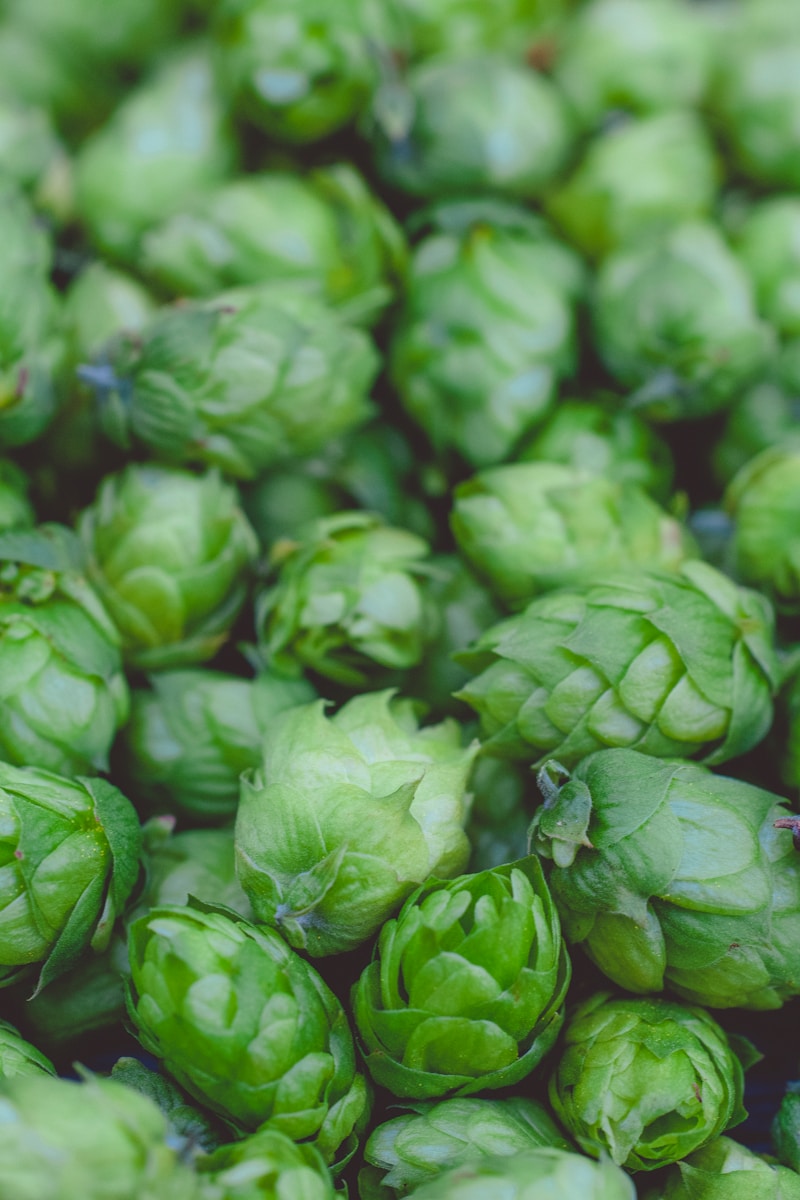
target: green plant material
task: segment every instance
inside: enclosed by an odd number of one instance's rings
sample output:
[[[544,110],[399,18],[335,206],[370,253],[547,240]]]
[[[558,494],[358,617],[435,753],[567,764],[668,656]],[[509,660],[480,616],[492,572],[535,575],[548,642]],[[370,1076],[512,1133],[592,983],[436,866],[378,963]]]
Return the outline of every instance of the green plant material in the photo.
[[[772,607],[761,593],[738,587],[710,565],[699,562],[685,562],[673,576],[645,571],[597,582],[580,591],[560,591],[533,600],[524,611],[490,628],[459,659],[478,675],[457,694],[479,714],[487,753],[538,764],[553,755],[569,769],[594,750],[623,745],[658,757],[701,756],[706,763],[721,763],[752,748],[765,736],[772,722],[772,696],[777,686]]]
[[[627,245],[609,255],[599,270],[593,304],[593,325],[598,351],[608,369],[621,385],[638,389],[628,402],[649,418],[661,421],[702,417],[725,408],[766,365],[773,346],[773,330],[758,319],[749,277],[714,225],[698,221],[679,224],[660,235]]]
[[[721,1027],[702,1009],[663,1000],[616,998],[604,991],[583,1002],[570,1015],[564,1029],[560,1058],[550,1080],[549,1095],[554,1111],[582,1149],[596,1158],[608,1154],[614,1162],[631,1170],[653,1170],[677,1161],[745,1119],[743,1065]]]
[[[383,204],[371,194],[361,175],[349,164],[343,163],[311,171],[307,176],[280,171],[244,176],[222,185],[145,235],[142,243],[144,272],[172,293],[210,297],[226,288],[267,283],[291,285],[372,323],[391,299],[406,256],[403,233]]]
[[[283,460],[318,452],[328,441],[357,427],[372,413],[368,394],[378,369],[378,354],[366,333],[345,323],[317,299],[270,288],[229,294],[203,305],[178,305],[160,310],[141,334],[124,332],[111,342],[95,366],[84,369],[84,377],[95,384],[104,432],[126,450],[137,441],[166,462],[214,465],[235,478],[252,479]]]
[[[574,133],[564,100],[549,79],[526,65],[497,54],[441,55],[411,68],[403,81],[389,77],[373,99],[372,132],[377,169],[388,184],[412,195],[432,198],[461,196],[484,192],[525,199],[540,196],[564,166],[571,151]]]
[[[478,743],[462,749],[460,727],[453,719],[419,729],[414,701],[396,699],[392,690],[356,696],[331,717],[325,717],[323,701],[291,709],[275,719],[264,739],[262,769],[251,777],[244,775],[236,825],[237,874],[259,920],[277,926],[292,945],[315,956],[351,950],[374,935],[413,890],[431,876],[448,879],[464,869],[470,849],[463,828],[469,812],[468,780]]]
[[[118,921],[107,949],[99,953],[82,956],[66,971],[33,996],[25,995],[24,1016],[26,1031],[53,1054],[69,1052],[74,1043],[88,1034],[120,1025],[126,1014],[124,977],[129,973],[127,943]]]
[[[56,1072],[50,1060],[33,1045],[21,1037],[17,1029],[6,1021],[0,1019],[0,1078],[5,1079],[20,1075],[38,1075],[42,1073],[54,1076]]]
[[[341,512],[307,526],[294,541],[278,541],[272,548],[273,583],[257,597],[255,618],[260,647],[267,664],[287,675],[298,674],[301,668],[310,668],[326,678],[359,688],[386,670],[405,670],[420,663],[432,633],[432,600],[427,596],[426,579],[431,573],[428,544],[410,531],[386,525],[378,516],[360,511]]]
[[[780,711],[785,729],[785,739],[783,756],[781,764],[781,775],[785,785],[800,790],[800,671],[790,673],[780,694]]]
[[[131,266],[138,266],[140,239],[145,232],[221,181],[234,165],[235,147],[216,88],[207,48],[201,45],[180,45],[127,95],[111,117],[82,144],[75,161],[76,206],[93,243],[106,254]]]
[[[35,992],[66,971],[86,948],[102,952],[109,944],[115,919],[121,913],[138,875],[142,834],[132,804],[112,784],[97,778],[70,780],[46,771],[0,763],[0,817],[2,821],[2,888],[0,892],[0,986],[4,986],[35,974]]]
[[[622,484],[635,484],[664,504],[670,496],[674,471],[670,449],[649,424],[635,413],[624,407],[624,401],[608,393],[598,393],[589,400],[561,399],[540,430],[523,445],[516,456],[518,461],[540,461],[558,463],[595,474],[605,474]]]
[[[786,338],[800,336],[800,198],[787,195],[769,197],[754,204],[737,232],[736,250],[753,283],[760,313]]]
[[[694,7],[682,0],[590,0],[564,25],[554,68],[555,78],[584,126],[598,127],[607,112],[617,110],[646,114],[695,107],[707,90],[712,44]]]
[[[35,202],[47,195],[50,175],[64,169],[65,151],[56,133],[49,112],[43,107],[31,105],[14,98],[13,91],[0,96],[0,173],[12,183],[32,196]]]
[[[352,1039],[343,1009],[317,973],[273,931],[191,901],[188,906],[155,908],[131,924],[129,941],[132,982],[130,1013],[145,1048],[163,1060],[165,1068],[190,1095],[228,1121],[239,1134],[263,1127],[275,1128],[297,1141],[313,1141],[327,1162],[345,1162],[355,1150],[357,1132],[367,1116],[368,1098],[365,1080],[356,1073]]]
[[[35,514],[28,497],[29,482],[23,470],[15,463],[10,460],[0,459],[0,532],[30,528],[35,522]]]
[[[528,832],[533,809],[539,800],[533,776],[506,760],[484,756],[478,758],[471,782],[473,801],[466,832],[472,849],[468,868],[470,872],[489,870],[524,857],[528,852]]]
[[[183,1143],[182,1158],[186,1161],[194,1158],[201,1149],[210,1153],[223,1143],[221,1125],[217,1124],[206,1114],[187,1102],[185,1094],[161,1072],[148,1068],[137,1058],[123,1057],[117,1060],[111,1070],[111,1078],[153,1101],[169,1122],[171,1140],[173,1144],[178,1140]]]
[[[80,364],[102,353],[108,340],[126,330],[130,334],[140,334],[156,311],[156,302],[148,290],[132,276],[100,260],[93,260],[71,281],[65,296],[62,312],[62,323],[68,343],[69,357],[73,363]]]
[[[405,408],[424,431],[439,455],[454,451],[476,467],[509,459],[520,440],[540,424],[553,404],[558,382],[572,371],[575,355],[574,305],[583,287],[583,269],[572,250],[554,240],[540,221],[511,204],[485,201],[444,205],[433,211],[435,231],[420,243],[411,260],[405,300],[390,345],[389,370]]]
[[[278,540],[297,540],[305,525],[347,509],[361,508],[382,516],[390,525],[400,525],[426,538],[432,538],[437,530],[425,500],[418,492],[422,472],[419,453],[402,433],[381,417],[339,439],[330,439],[317,457],[298,460],[272,470],[244,491],[245,509],[263,545],[268,547]]]
[[[5,530],[0,537],[0,757],[13,764],[42,767],[67,776],[107,770],[109,752],[117,730],[128,717],[129,695],[122,668],[119,636],[100,600],[86,580],[80,548],[72,532],[58,525],[44,525],[32,530]]]
[[[150,828],[160,822],[151,822],[145,827],[146,839],[144,861],[146,872],[146,884],[132,914],[127,918],[129,922],[139,916],[146,916],[150,909],[168,906],[180,907],[187,904],[192,897],[207,905],[224,906],[247,920],[252,918],[252,910],[236,876],[235,867],[234,832],[232,826],[219,829],[190,829],[173,834],[168,820],[157,833]]]
[[[151,688],[133,691],[130,719],[122,735],[122,767],[141,810],[175,813],[196,823],[218,823],[234,816],[239,798],[240,773],[261,763],[261,740],[278,713],[296,704],[309,702],[316,696],[313,687],[303,679],[288,680],[267,671],[253,680],[216,671],[196,669],[158,672],[150,678]]]
[[[367,1067],[376,1082],[400,1098],[423,1099],[463,1095],[510,1086],[527,1077],[554,1044],[563,1020],[563,1003],[570,977],[570,964],[562,941],[557,913],[537,859],[530,856],[511,864],[446,882],[433,878],[410,896],[397,918],[384,924],[373,959],[353,989],[352,1008]]]
[[[535,57],[539,48],[545,56],[549,49],[549,37],[560,30],[573,0],[500,0],[488,7],[482,0],[399,0],[399,9],[403,19],[411,57],[425,59],[444,52],[463,54],[492,50],[523,60],[527,56]]]
[[[548,1200],[629,1200],[635,1200],[635,1188],[629,1177],[609,1160],[596,1162],[584,1156],[554,1147],[540,1147],[509,1156],[490,1156],[444,1172],[412,1193],[414,1200],[537,1200],[545,1195]]]
[[[800,184],[800,168],[795,150],[797,121],[800,117],[800,39],[795,10],[784,4],[765,4],[745,4],[720,39],[711,100],[715,118],[733,163],[748,179],[768,187],[796,190]]]
[[[487,469],[456,487],[450,524],[462,555],[500,601],[508,607],[519,608],[539,594],[558,588],[581,586],[600,576],[640,567],[673,572],[697,551],[687,530],[636,485],[553,462],[520,462]]]
[[[742,467],[763,450],[779,444],[785,447],[792,442],[800,443],[800,363],[798,359],[800,340],[794,339],[779,350],[764,378],[757,381],[736,398],[728,413],[724,429],[712,448],[711,462],[715,477],[723,484],[728,484]]]
[[[764,451],[744,466],[730,483],[725,496],[725,505],[734,520],[731,554],[733,570],[743,581],[756,587],[772,598],[780,612],[800,613],[800,441],[794,449],[775,446]]]
[[[796,1172],[800,1171],[800,1089],[796,1083],[789,1082],[771,1127],[771,1138],[779,1161]],[[797,1191],[800,1196],[800,1179],[798,1179]]]
[[[523,1096],[510,1096],[505,1098],[455,1098],[438,1102],[421,1102],[411,1106],[411,1110],[374,1128],[364,1148],[365,1167],[359,1175],[360,1200],[398,1200],[445,1171],[490,1156],[512,1156],[542,1145],[570,1150],[570,1146],[543,1104]]]
[[[63,351],[56,333],[58,297],[48,279],[52,263],[52,242],[24,195],[6,181],[0,181],[0,276],[4,280],[0,307],[0,447],[14,447],[26,444],[40,436],[54,416],[60,400],[54,377]]]
[[[215,37],[218,73],[222,84],[241,114],[272,138],[298,145],[316,142],[347,126],[363,111],[379,79],[382,61],[388,54],[396,35],[390,6],[370,0],[300,0],[288,10],[279,0],[223,0],[214,7],[212,31]]]
[[[715,1140],[673,1166],[662,1177],[657,1191],[645,1193],[643,1200],[800,1200],[800,1178],[794,1171],[761,1157],[740,1144],[726,1137]]]
[[[334,1200],[337,1195],[331,1176],[322,1157],[313,1145],[295,1142],[279,1130],[265,1128],[237,1142],[222,1146],[211,1155],[198,1161],[197,1166],[203,1191],[203,1200]]]
[[[547,212],[569,240],[589,257],[600,259],[626,241],[643,238],[681,221],[710,216],[715,202],[719,174],[713,143],[699,117],[693,111],[669,111],[613,124],[590,143],[582,160],[571,176],[547,198]]]
[[[145,670],[167,669],[204,661],[212,657],[226,639],[248,592],[248,576],[258,551],[256,537],[240,508],[236,489],[222,482],[216,470],[201,476],[148,464],[131,464],[121,472],[104,478],[94,503],[79,516],[78,528],[88,559],[88,573],[120,631],[126,663]]]
[[[169,1124],[152,1101],[118,1082],[91,1076],[79,1083],[40,1074],[0,1080],[0,1194],[16,1200],[41,1200],[45,1197],[81,1200],[200,1200],[199,1186],[193,1173],[180,1159],[178,1150],[171,1144]]]
[[[798,857],[787,831],[773,824],[788,817],[780,796],[688,762],[665,761],[627,749],[609,749],[586,758],[559,788],[560,767],[551,761],[538,776],[546,802],[534,817],[531,841],[539,854],[553,863],[548,878],[568,941],[579,944],[612,982],[636,993],[660,992],[665,986],[688,1002],[718,1008],[774,1009],[797,992]]]

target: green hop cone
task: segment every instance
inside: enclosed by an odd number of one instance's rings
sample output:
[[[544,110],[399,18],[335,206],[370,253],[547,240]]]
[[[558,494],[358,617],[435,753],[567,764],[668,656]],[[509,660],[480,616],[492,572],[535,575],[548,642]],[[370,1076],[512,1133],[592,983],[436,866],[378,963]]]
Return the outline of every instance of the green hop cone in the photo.
[[[13,1026],[7,1022],[0,1020],[0,1078],[5,1079],[20,1075],[39,1075],[43,1073],[54,1076],[55,1069],[49,1059],[31,1043],[25,1040]]]
[[[684,0],[591,0],[565,25],[554,66],[555,78],[584,126],[598,127],[608,111],[619,110],[643,114],[695,107],[702,98],[708,83],[712,47],[695,8]]]
[[[216,823],[234,816],[239,799],[239,777],[244,770],[256,767],[261,759],[261,742],[273,719],[284,709],[314,700],[314,689],[303,679],[288,680],[268,672],[250,680],[225,673],[196,669],[158,672],[151,677],[151,688],[133,691],[130,719],[122,735],[122,767],[141,808],[186,816],[194,823]]]
[[[86,948],[101,952],[108,946],[114,922],[123,909],[138,875],[142,834],[132,804],[108,781],[92,778],[72,780],[35,768],[20,769],[0,762],[0,814],[2,818],[2,888],[0,892],[0,976],[3,986],[37,972],[36,992],[68,969]]]
[[[89,263],[71,282],[64,300],[62,320],[68,343],[70,359],[76,364],[81,364],[102,352],[108,340],[124,331],[138,334],[144,329],[156,310],[156,302],[147,289],[132,276],[98,259]]]
[[[387,1121],[373,1130],[364,1148],[365,1167],[358,1176],[361,1200],[398,1200],[446,1170],[487,1157],[516,1155],[535,1147],[556,1146],[568,1151],[570,1147],[544,1105],[523,1095],[502,1098],[454,1098],[437,1102],[420,1102],[404,1113]]]
[[[157,66],[156,71],[130,92],[109,120],[83,142],[75,162],[76,205],[93,243],[106,254],[137,268],[141,237],[153,225],[159,223],[203,192],[218,184],[234,165],[235,149],[216,90],[207,48],[203,46],[180,47]]]
[[[154,908],[186,905],[192,897],[208,905],[215,904],[224,906],[248,920],[252,918],[252,910],[236,876],[234,835],[233,826],[217,829],[189,829],[173,834],[169,820],[162,823],[150,822],[145,827],[145,852],[143,858],[146,874],[145,886],[133,912],[125,917],[128,922]],[[163,825],[159,830],[152,829],[157,824]]]
[[[203,1191],[203,1200],[336,1200],[337,1194],[331,1176],[322,1157],[312,1144],[295,1142],[277,1129],[265,1128],[239,1141],[219,1147],[214,1153],[197,1161],[196,1165]]]
[[[785,337],[797,337],[800,333],[800,198],[790,195],[770,197],[754,205],[737,232],[736,249],[753,283],[760,313]]]
[[[406,529],[390,527],[370,512],[350,511],[327,517],[303,529],[296,542],[279,542],[273,548],[274,583],[256,598],[256,630],[266,663],[287,674],[297,674],[300,666],[352,687],[362,686],[385,670],[405,670],[420,663],[432,634],[433,606],[425,585],[430,570],[428,543]]]
[[[505,1087],[527,1077],[554,1044],[563,1020],[563,1002],[570,976],[570,965],[562,940],[557,913],[537,860],[530,856],[515,863],[445,882],[434,878],[411,895],[398,916],[383,926],[373,960],[353,988],[352,1007],[366,1064],[375,1081],[400,1098],[422,1099],[455,1096]]]
[[[796,1172],[800,1169],[800,1090],[797,1083],[789,1082],[771,1127],[771,1138],[779,1161]],[[798,1179],[798,1195],[800,1195],[800,1179]]]
[[[106,770],[115,733],[128,717],[129,697],[122,666],[119,635],[100,600],[87,581],[79,547],[70,531],[52,524],[29,531],[5,531],[0,538],[0,757],[19,766],[31,765],[69,775]]]
[[[248,577],[257,553],[257,540],[239,505],[237,493],[213,471],[201,476],[148,464],[131,464],[120,473],[104,478],[93,505],[80,514],[78,529],[86,550],[89,575],[121,634],[125,659],[131,665],[145,670],[177,667],[210,659],[224,642],[248,592]]]
[[[609,1160],[596,1162],[582,1155],[553,1147],[540,1147],[510,1156],[491,1156],[447,1171],[410,1193],[414,1200],[537,1200],[544,1196],[551,1200],[635,1200],[636,1193],[631,1179]]]
[[[290,285],[373,322],[392,297],[395,279],[403,267],[405,248],[402,232],[386,208],[373,196],[357,171],[346,163],[315,170],[306,176],[277,171],[238,178],[216,189],[144,236],[142,271],[175,294],[210,297],[226,288],[267,283]]]
[[[57,176],[65,170],[65,152],[54,129],[52,120],[45,108],[25,103],[10,93],[0,96],[0,174],[31,195],[35,203],[43,202],[47,204],[48,194],[54,187]]]
[[[718,169],[713,144],[700,119],[692,111],[671,111],[613,125],[590,143],[584,157],[570,178],[547,198],[547,212],[569,241],[590,257],[600,259],[627,240],[644,237],[677,222],[710,215],[716,199]]]
[[[79,1083],[40,1075],[0,1080],[0,1195],[17,1200],[41,1200],[45,1197],[100,1200],[201,1200],[196,1176],[181,1160],[167,1121],[153,1102],[117,1081],[91,1077]]]
[[[795,1171],[766,1159],[727,1137],[721,1137],[698,1150],[670,1168],[661,1178],[659,1188],[645,1193],[643,1200],[800,1200],[800,1179]]]
[[[462,555],[500,601],[512,608],[519,608],[539,594],[557,588],[582,586],[598,576],[632,567],[674,570],[695,553],[692,538],[685,529],[635,484],[620,483],[604,475],[593,475],[562,464],[523,462],[488,469],[456,487],[450,525]]]
[[[292,945],[316,956],[348,951],[373,936],[417,886],[432,876],[450,878],[465,868],[470,849],[464,832],[470,799],[466,789],[478,743],[462,749],[460,727],[453,719],[419,729],[414,703],[385,692],[363,694],[349,701],[333,717],[325,717],[323,701],[289,710],[274,721],[263,742],[263,766],[251,777],[244,775],[236,825],[237,872],[258,918],[278,927]]]
[[[752,748],[765,736],[772,722],[772,696],[777,686],[772,607],[762,594],[740,587],[704,562],[686,562],[672,575],[642,571],[593,583],[581,590],[555,592],[532,601],[522,612],[487,630],[459,659],[479,674],[458,693],[479,715],[488,753],[539,764],[552,755],[570,769],[592,751],[620,745],[661,757],[700,756],[708,763],[721,763]]]
[[[276,932],[192,903],[188,906],[155,908],[132,924],[129,937],[132,984],[129,1010],[144,1047],[164,1061],[164,1067],[187,1092],[242,1133],[266,1127],[279,1130],[297,1141],[313,1141],[327,1162],[345,1162],[356,1148],[356,1131],[366,1119],[368,1103],[366,1082],[356,1071],[352,1038],[342,1006],[312,967],[291,950]]]
[[[614,984],[640,994],[668,989],[689,1002],[719,1008],[773,1009],[798,992],[798,857],[788,832],[773,825],[789,817],[780,796],[688,762],[665,761],[626,749],[609,749],[587,757],[560,788],[553,780],[559,765],[552,763],[539,774],[545,802],[533,818],[532,839],[535,850],[552,864],[547,877],[568,941],[579,944]]]
[[[800,340],[793,340],[781,348],[764,377],[745,389],[730,408],[723,431],[713,446],[711,460],[715,479],[727,485],[741,468],[763,450],[775,445],[800,442]]]
[[[388,55],[395,33],[390,7],[372,0],[298,0],[289,10],[278,0],[223,0],[215,6],[212,30],[215,41],[218,76],[239,112],[268,135],[283,142],[302,145],[319,141],[352,122],[364,109],[379,78],[382,59]]]
[[[793,449],[776,447],[766,450],[744,466],[730,483],[725,496],[726,507],[734,522],[731,552],[733,569],[738,577],[772,597],[779,610],[790,613],[800,612],[800,443]]]
[[[132,441],[142,443],[158,457],[173,463],[209,464],[238,479],[252,479],[281,461],[318,452],[330,440],[365,422],[371,411],[368,395],[378,368],[378,355],[368,334],[345,323],[317,299],[269,288],[259,291],[233,293],[202,306],[180,305],[160,310],[142,333],[122,334],[110,343],[96,365],[84,369],[83,377],[95,384],[102,425],[107,435],[126,449]]]
[[[373,99],[373,138],[378,172],[388,184],[412,195],[432,198],[458,197],[474,193],[492,193],[523,199],[538,197],[561,171],[572,149],[573,128],[566,106],[552,81],[529,66],[498,55],[441,56],[412,67],[403,83],[390,79]]]
[[[702,1009],[663,1000],[616,998],[605,992],[594,995],[571,1012],[564,1029],[559,1060],[550,1080],[549,1099],[557,1116],[582,1149],[596,1158],[607,1153],[614,1162],[631,1170],[653,1170],[680,1160],[747,1116],[743,1107],[744,1067],[720,1026]]]
[[[389,370],[403,404],[440,455],[455,452],[477,468],[511,458],[520,439],[539,426],[553,403],[559,380],[571,373],[575,355],[574,305],[583,285],[583,269],[572,251],[553,239],[541,222],[511,204],[485,201],[442,206],[434,211],[436,231],[421,241],[412,257],[404,303],[390,345]]]
[[[593,302],[593,322],[597,348],[607,368],[620,384],[636,389],[629,402],[650,418],[662,421],[703,417],[722,409],[766,366],[773,344],[773,330],[758,319],[750,282],[744,270],[713,225],[698,221],[679,224],[657,236],[624,245],[606,259],[598,274]]]
[[[538,48],[548,49],[547,36],[557,29],[566,16],[572,0],[498,0],[490,6],[479,0],[400,0],[399,7],[404,20],[412,57],[423,59],[444,52],[465,53],[490,49],[522,59],[528,54],[535,55]]]
[[[623,406],[621,399],[606,393],[598,393],[590,400],[562,399],[538,432],[519,449],[516,460],[558,463],[595,474],[605,474],[623,484],[635,484],[664,504],[670,496],[674,471],[669,447],[646,421]]]

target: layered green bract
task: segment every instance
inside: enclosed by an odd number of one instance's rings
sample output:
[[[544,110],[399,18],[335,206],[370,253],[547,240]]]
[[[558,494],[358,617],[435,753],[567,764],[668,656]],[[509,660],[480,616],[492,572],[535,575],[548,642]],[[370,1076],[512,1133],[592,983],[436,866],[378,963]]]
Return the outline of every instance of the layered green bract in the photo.
[[[800,1178],[793,1170],[769,1161],[729,1138],[722,1137],[690,1155],[683,1161],[670,1168],[655,1191],[646,1193],[642,1200],[800,1200]]]
[[[773,598],[779,610],[791,613],[800,612],[800,442],[794,448],[776,447],[763,452],[744,466],[731,481],[725,497],[726,506],[734,520],[731,552],[733,569],[744,582],[758,587]]]
[[[80,1083],[41,1075],[0,1079],[0,1194],[15,1200],[41,1200],[45,1197],[57,1197],[61,1200],[201,1200],[196,1176],[181,1162],[165,1118],[152,1101],[116,1081],[92,1077]]]
[[[543,1196],[551,1200],[635,1200],[635,1188],[629,1177],[609,1160],[596,1162],[584,1156],[557,1148],[543,1147],[507,1157],[491,1157],[450,1170],[411,1193],[415,1200],[539,1200]]]
[[[576,1008],[565,1025],[558,1065],[550,1081],[550,1100],[556,1114],[583,1150],[597,1158],[607,1153],[613,1161],[632,1170],[651,1170],[678,1161],[746,1117],[743,1106],[744,1070],[722,1029],[704,1010],[662,1000],[639,1000],[612,997],[610,993],[598,993]]]
[[[397,918],[383,927],[375,956],[354,987],[352,1005],[366,1063],[375,1081],[397,1096],[419,1099],[460,1095],[503,1087],[525,1078],[553,1045],[563,1020],[563,1001],[571,974],[557,915],[540,867],[533,857],[448,882],[433,880],[411,895]]]
[[[470,848],[464,830],[470,799],[466,789],[478,743],[462,749],[460,726],[452,720],[419,729],[413,701],[394,699],[391,690],[354,697],[329,719],[322,701],[290,710],[274,721],[264,740],[262,769],[251,777],[243,776],[236,828],[238,875],[259,919],[278,926],[292,945],[319,956],[350,950],[374,935],[413,890],[432,875],[447,879],[465,868]]]
[[[29,1042],[22,1038],[16,1029],[6,1021],[0,1021],[0,1077],[5,1079],[20,1075],[38,1075],[42,1074],[55,1075],[55,1068],[48,1058]]]
[[[198,1162],[203,1200],[334,1200],[338,1194],[322,1157],[312,1144],[295,1142],[278,1130],[265,1128],[237,1142],[219,1147],[214,1153]]]
[[[537,763],[552,755],[569,768],[593,751],[614,746],[631,747],[659,757],[698,755],[710,763],[721,763],[753,747],[766,734],[772,719],[772,697],[777,678],[771,604],[759,593],[738,587],[706,563],[688,562],[672,576],[642,572],[595,583],[580,591],[560,591],[534,600],[523,612],[489,629],[460,660],[481,673],[457,694],[478,711],[488,753]]]
[[[380,678],[381,669],[406,669],[419,664],[435,626],[435,607],[426,595],[425,578],[430,572],[428,543],[406,529],[391,527],[369,512],[351,511],[324,518],[303,529],[296,540],[279,542],[273,547],[272,561],[277,573],[273,586],[261,593],[256,603],[256,628],[268,664],[293,675],[303,666],[351,687],[364,686],[370,678]]]
[[[693,554],[692,539],[681,525],[634,484],[620,482],[557,463],[512,463],[484,471],[456,487],[450,523],[461,553],[501,601],[516,609],[543,591],[585,583],[600,575],[637,566],[670,571]]]
[[[202,476],[149,464],[131,464],[118,474],[105,476],[93,505],[82,513],[77,526],[88,556],[88,573],[120,632],[126,663],[145,669],[165,669],[207,660],[222,646],[247,595],[249,574],[258,550],[256,538],[240,508],[235,488],[224,484],[215,470]]]
[[[143,1045],[162,1060],[169,1073],[193,1096],[240,1131],[275,1128],[297,1141],[313,1141],[327,1162],[346,1160],[355,1149],[354,1127],[366,1121],[368,1104],[365,1080],[356,1073],[352,1037],[341,1005],[313,968],[290,949],[278,934],[219,911],[166,906],[153,909],[132,924],[129,937],[132,982],[130,1009]]]
[[[750,279],[713,224],[697,221],[677,225],[658,236],[627,244],[608,256],[598,273],[593,302],[593,323],[597,348],[607,368],[621,384],[638,390],[631,401],[656,420],[703,417],[723,408],[767,365],[775,333],[757,317]]]
[[[138,874],[141,843],[140,827],[131,803],[106,780],[88,778],[72,780],[33,768],[20,769],[0,762],[0,980],[3,986],[39,967],[37,990],[68,969],[85,949],[103,950],[108,945],[114,922],[121,913]]]
[[[547,799],[534,818],[532,833],[536,851],[553,862],[547,877],[568,941],[580,944],[610,980],[634,993],[658,992],[666,987],[688,1001],[719,1008],[775,1009],[798,992],[798,899],[800,883],[790,832],[772,826],[788,815],[779,796],[688,762],[666,762],[629,750],[611,749],[589,756],[558,789],[545,769],[540,778]]]
[[[563,167],[571,149],[573,130],[564,100],[548,78],[524,64],[493,55],[441,56],[412,67],[399,93],[396,85],[390,96],[379,91],[373,105],[376,122],[375,149],[378,170],[390,184],[414,195],[434,198],[487,192],[521,198],[537,197]]]
[[[262,737],[280,711],[314,699],[314,689],[303,679],[284,679],[267,671],[253,680],[214,671],[195,669],[155,673],[150,679],[151,689],[133,691],[130,720],[122,736],[124,769],[135,785],[137,799],[150,810],[185,813],[195,822],[218,822],[234,816],[238,802],[240,774],[260,763]]]
[[[129,695],[123,672],[119,633],[85,577],[78,544],[67,530],[57,526],[44,526],[29,532],[0,533],[0,757],[19,766],[36,766],[68,775],[105,770],[116,731],[128,717]]]
[[[107,433],[127,448],[131,440],[143,443],[159,458],[174,463],[196,463],[215,466],[234,478],[252,479],[279,462],[320,451],[329,440],[361,424],[371,413],[368,394],[379,365],[376,350],[366,333],[348,325],[317,298],[266,286],[263,290],[233,292],[201,306],[177,306],[161,310],[141,334],[123,334],[106,351],[111,364],[92,369],[100,407],[100,419]]]
[[[546,1108],[540,1103],[523,1096],[512,1096],[504,1098],[454,1098],[434,1103],[419,1102],[411,1110],[374,1128],[364,1148],[365,1167],[359,1175],[359,1190],[362,1200],[386,1200],[390,1197],[404,1197],[416,1187],[434,1178],[445,1170],[491,1156],[511,1156],[539,1146],[557,1146],[566,1150],[570,1148]]]
[[[420,243],[411,259],[404,306],[395,325],[389,355],[389,369],[404,405],[440,455],[454,452],[477,467],[503,461],[511,456],[521,438],[539,425],[553,403],[559,380],[571,372],[575,355],[574,302],[583,285],[583,268],[572,251],[555,240],[531,215],[513,206],[487,200],[479,203],[453,203],[434,210],[436,231]]]
[[[211,296],[227,287],[276,282],[295,287],[372,321],[391,298],[395,279],[405,258],[404,236],[386,208],[370,192],[360,174],[347,163],[315,170],[305,177],[276,170],[233,180],[207,195],[144,236],[144,271],[177,294]]]

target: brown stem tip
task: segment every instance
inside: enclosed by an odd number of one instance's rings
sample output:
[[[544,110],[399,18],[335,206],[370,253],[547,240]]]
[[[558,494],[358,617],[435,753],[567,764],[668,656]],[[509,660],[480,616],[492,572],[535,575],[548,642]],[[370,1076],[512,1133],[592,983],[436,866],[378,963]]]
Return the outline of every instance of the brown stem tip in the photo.
[[[793,843],[795,849],[800,851],[800,816],[795,816],[791,817],[783,818],[777,820],[773,823],[775,828],[784,829],[788,829],[792,831]]]

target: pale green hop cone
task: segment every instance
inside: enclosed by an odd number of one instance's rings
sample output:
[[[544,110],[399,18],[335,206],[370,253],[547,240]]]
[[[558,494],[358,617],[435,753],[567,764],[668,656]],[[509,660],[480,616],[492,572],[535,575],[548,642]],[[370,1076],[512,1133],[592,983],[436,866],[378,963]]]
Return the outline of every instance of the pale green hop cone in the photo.
[[[759,589],[772,598],[779,611],[791,614],[800,612],[800,440],[795,448],[778,446],[764,451],[744,466],[731,481],[725,495],[725,507],[733,519],[731,562],[733,572],[744,582]]]
[[[582,1155],[557,1148],[542,1147],[507,1157],[491,1157],[447,1171],[408,1194],[416,1200],[540,1200],[545,1196],[549,1200],[635,1200],[636,1193],[632,1179],[608,1159],[597,1162]]]
[[[210,1155],[197,1160],[196,1165],[200,1180],[203,1200],[333,1200],[341,1194],[335,1190],[333,1181],[323,1158],[312,1144],[296,1142],[277,1129],[265,1128],[238,1141],[221,1146]]]
[[[800,1200],[800,1176],[793,1170],[754,1153],[743,1145],[727,1137],[721,1137],[698,1150],[670,1168],[653,1190],[645,1192],[642,1200]]]

